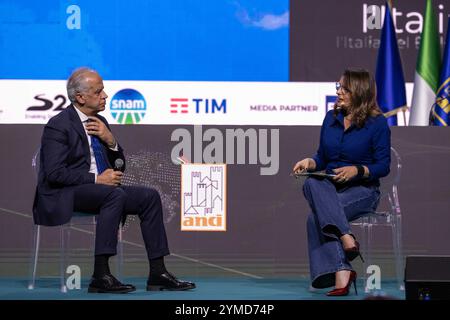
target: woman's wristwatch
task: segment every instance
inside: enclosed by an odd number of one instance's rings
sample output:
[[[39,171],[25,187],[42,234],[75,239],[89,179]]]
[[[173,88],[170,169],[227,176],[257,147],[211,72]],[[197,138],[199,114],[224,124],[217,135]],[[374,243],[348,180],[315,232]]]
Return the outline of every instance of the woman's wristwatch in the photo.
[[[356,178],[363,178],[364,176],[365,171],[363,166],[361,165],[357,165],[355,166],[357,169],[357,174]]]

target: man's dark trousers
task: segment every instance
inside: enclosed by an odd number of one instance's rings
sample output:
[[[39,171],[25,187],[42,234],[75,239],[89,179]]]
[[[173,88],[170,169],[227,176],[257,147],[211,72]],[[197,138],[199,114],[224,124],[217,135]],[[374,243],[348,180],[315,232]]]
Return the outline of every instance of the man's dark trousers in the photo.
[[[117,234],[120,223],[124,215],[139,215],[141,230],[149,259],[155,259],[169,254],[168,244],[163,221],[163,214],[161,200],[159,194],[155,189],[151,188],[131,186],[121,186],[117,187],[99,184],[83,184],[74,188],[74,197],[75,211],[90,212],[94,214],[98,214],[97,220],[95,246],[95,255],[115,255],[117,248],[118,234]]]

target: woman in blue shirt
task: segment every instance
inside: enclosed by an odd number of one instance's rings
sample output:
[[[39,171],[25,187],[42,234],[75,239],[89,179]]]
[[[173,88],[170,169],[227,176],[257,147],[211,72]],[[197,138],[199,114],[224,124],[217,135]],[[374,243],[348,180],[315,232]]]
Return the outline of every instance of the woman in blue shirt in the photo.
[[[367,213],[375,210],[379,201],[379,178],[388,175],[390,166],[390,130],[386,120],[376,102],[376,83],[367,70],[346,70],[336,85],[337,99],[333,109],[327,113],[322,125],[319,149],[314,157],[304,159],[296,163],[293,169],[294,173],[325,170],[328,174],[336,174],[331,178],[320,179],[310,177],[305,181],[303,192],[312,210],[307,222],[309,258],[312,286],[316,288],[336,287],[326,294],[332,296],[348,295],[351,284],[354,283],[356,293],[356,273],[349,262],[360,256],[359,245],[350,229],[349,222]]]

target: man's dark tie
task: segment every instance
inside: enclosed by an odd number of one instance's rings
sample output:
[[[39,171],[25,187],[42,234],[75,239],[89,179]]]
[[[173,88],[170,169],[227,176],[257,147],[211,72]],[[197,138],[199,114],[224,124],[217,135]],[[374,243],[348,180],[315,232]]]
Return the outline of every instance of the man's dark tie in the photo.
[[[108,169],[107,161],[105,160],[104,155],[102,149],[102,145],[97,137],[98,136],[92,135],[91,138],[91,144],[94,154],[96,162],[98,173],[99,175],[103,172],[107,169]]]

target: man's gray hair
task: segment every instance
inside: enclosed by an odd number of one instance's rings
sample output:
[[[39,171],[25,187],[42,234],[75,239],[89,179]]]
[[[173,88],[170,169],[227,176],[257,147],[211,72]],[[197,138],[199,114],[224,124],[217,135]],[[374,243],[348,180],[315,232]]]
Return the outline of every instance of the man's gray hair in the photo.
[[[84,80],[84,75],[87,73],[97,73],[96,71],[87,67],[82,67],[73,71],[67,82],[67,91],[68,97],[71,102],[76,102],[76,94],[82,92],[84,92],[89,89],[85,81]]]

